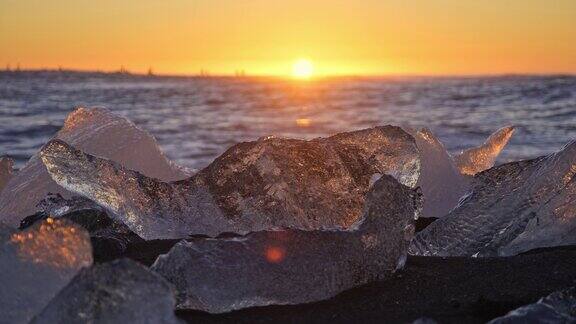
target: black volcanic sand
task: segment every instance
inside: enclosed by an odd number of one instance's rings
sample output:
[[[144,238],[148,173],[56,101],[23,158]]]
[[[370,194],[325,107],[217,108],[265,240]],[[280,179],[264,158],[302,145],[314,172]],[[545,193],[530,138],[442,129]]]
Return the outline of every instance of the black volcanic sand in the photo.
[[[576,284],[576,246],[569,246],[536,250],[516,256],[503,258],[425,257],[409,257],[405,268],[386,280],[369,284],[346,291],[331,299],[310,304],[258,307],[222,314],[213,314],[197,311],[178,311],[177,316],[191,323],[316,323],[320,322],[339,323],[407,323],[422,317],[430,318],[442,323],[483,323],[520,306],[531,303],[550,293]],[[138,241],[130,245],[123,256],[151,266],[158,255],[165,253],[180,240]],[[96,257],[96,263],[111,259]],[[98,251],[95,255],[106,255],[105,251]]]
[[[405,268],[388,280],[377,282],[346,291],[331,299],[311,304],[258,307],[217,315],[196,311],[178,311],[176,315],[191,323],[316,323],[320,322],[341,323],[407,323],[421,317],[431,318],[441,323],[482,323],[502,315],[515,308],[533,302],[550,293],[576,284],[576,246],[536,250],[522,255],[503,258],[471,258],[409,257]],[[159,254],[165,253],[179,240],[156,240],[131,244],[124,256],[150,266]]]
[[[329,300],[315,303],[299,305],[258,307],[217,315],[194,311],[178,311],[178,315],[189,322],[216,323],[366,323],[407,323],[424,316],[442,323],[484,323],[489,320],[502,315],[519,306],[534,302],[551,292],[576,284],[576,247],[550,249],[536,253],[505,258],[469,258],[409,257],[405,269],[389,280],[370,284],[344,292]]]

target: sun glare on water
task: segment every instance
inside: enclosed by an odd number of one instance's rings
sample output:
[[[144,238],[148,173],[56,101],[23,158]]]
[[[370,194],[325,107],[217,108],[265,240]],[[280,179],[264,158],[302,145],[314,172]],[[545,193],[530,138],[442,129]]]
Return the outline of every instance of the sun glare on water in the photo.
[[[314,71],[314,67],[312,62],[310,60],[306,59],[298,59],[293,65],[292,74],[294,78],[303,79],[307,79],[311,77]]]

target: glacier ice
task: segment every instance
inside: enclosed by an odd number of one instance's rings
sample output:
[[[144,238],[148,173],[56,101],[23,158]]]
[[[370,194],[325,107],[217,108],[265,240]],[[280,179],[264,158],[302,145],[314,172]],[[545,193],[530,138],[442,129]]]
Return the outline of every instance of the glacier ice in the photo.
[[[0,227],[0,239],[2,239],[0,250],[0,313],[2,317],[0,321],[4,323],[26,323],[50,301],[76,274],[80,269],[92,265],[92,252],[88,234],[80,227],[64,220],[55,220],[50,218],[24,231],[18,231]]]
[[[541,323],[576,323],[576,288],[572,287],[564,290],[554,292],[535,303],[523,306],[510,312],[504,316],[491,320],[488,324]]]
[[[5,157],[0,157],[0,193],[1,193],[3,189],[11,178],[13,177],[13,172],[14,174],[13,168],[14,162],[11,158]]]
[[[419,255],[460,256],[509,256],[536,248],[576,244],[576,142],[571,142],[558,152],[550,155],[530,160],[508,163],[477,174],[473,179],[471,191],[449,214],[439,219],[417,234],[410,248],[411,253]]]
[[[494,164],[498,156],[513,135],[515,128],[511,126],[507,126],[498,130],[489,136],[485,143],[477,147],[465,150],[459,154],[454,156],[454,160],[458,168],[462,174],[473,175],[477,173],[491,168]]]
[[[444,146],[434,135],[430,130],[425,128],[420,130],[411,132],[415,139],[421,155],[421,173],[417,185],[421,187],[424,198],[423,209],[422,213],[423,217],[440,217],[445,215],[454,207],[469,188],[468,178],[462,176]]]
[[[89,153],[105,157],[123,164],[130,168],[141,172],[149,176],[168,181],[181,179],[187,176],[185,172],[167,160],[159,148],[155,140],[148,132],[139,128],[127,119],[102,108],[78,108],[68,115],[62,128],[54,137],[65,141]],[[36,204],[49,193],[59,193],[66,197],[70,196],[69,192],[57,184],[51,179],[38,155],[34,155],[18,173],[9,181],[0,195],[0,219],[10,226],[17,227],[21,219],[36,212]]]
[[[295,304],[316,301],[329,298],[344,290],[375,280],[384,278],[404,265],[408,245],[414,233],[414,220],[421,208],[420,193],[399,183],[392,176],[384,175],[376,181],[367,195],[363,216],[354,230],[346,231],[294,230],[253,232],[246,235],[228,238],[204,238],[183,240],[174,246],[167,254],[159,256],[151,268],[176,286],[178,309],[194,309],[217,313],[248,307],[275,304]]]
[[[102,108],[79,108],[68,115],[63,127],[54,137],[63,140],[69,144],[87,153],[109,159],[120,163],[128,169],[138,171],[150,177],[166,181],[178,180],[187,177],[191,173],[176,166],[166,159],[152,136],[132,123],[127,119]],[[3,192],[0,193],[0,218],[8,225],[16,227],[21,219],[36,212],[35,205],[49,193],[59,193],[66,197],[70,197],[70,192],[55,183],[47,174],[45,168],[37,155],[34,155],[16,176],[12,175]],[[468,150],[455,158],[459,168],[466,174],[479,171],[491,166],[495,158],[512,134],[513,128],[507,127],[493,134],[483,146]],[[429,198],[424,208],[424,216],[438,217],[451,205],[457,192],[461,191],[461,181],[455,183],[453,192],[437,193],[436,189],[443,190],[447,188],[433,188],[421,187]],[[386,170],[391,173],[397,171],[401,173],[397,176],[414,177],[400,168]],[[364,134],[352,139],[357,144],[363,140]],[[440,170],[445,171],[453,167],[445,164]],[[367,137],[367,141],[382,140],[375,137]],[[8,180],[2,180],[2,172],[0,169],[0,185]],[[449,175],[445,172],[439,172],[440,176]],[[231,202],[235,197],[228,197]],[[436,168],[426,168],[432,171]],[[414,167],[409,163],[407,167]],[[278,189],[272,186],[271,190]],[[378,143],[373,141],[370,145]],[[385,154],[379,154],[381,158]],[[437,206],[433,201],[438,202]],[[446,200],[442,199],[446,195]]]
[[[366,193],[375,175],[390,174],[407,186],[414,187],[419,177],[420,163],[419,155],[414,139],[399,127],[386,126],[335,135],[309,141],[277,138],[269,138],[237,144],[228,150],[207,167],[188,179],[169,183],[148,177],[117,163],[82,152],[60,140],[51,140],[41,151],[40,156],[53,179],[60,185],[75,193],[85,196],[110,210],[133,231],[144,239],[169,238],[184,238],[192,234],[205,234],[213,236],[225,232],[245,233],[258,230],[288,228],[311,229],[333,229],[350,228],[361,217]]]
[[[97,265],[83,270],[30,322],[35,324],[48,323],[116,323],[120,324],[133,323],[168,324],[182,323],[174,314],[175,301],[173,288],[162,277],[136,262],[126,259],[120,259],[114,261]]]
[[[457,155],[451,156],[437,137],[428,128],[416,129],[405,127],[406,131],[414,137],[421,154],[421,172],[418,184],[422,189],[424,197],[423,217],[433,217],[438,218],[445,215],[456,206],[461,198],[469,189],[469,177],[493,166],[496,159],[513,134],[515,127],[507,126],[496,131],[480,146],[468,149]]]

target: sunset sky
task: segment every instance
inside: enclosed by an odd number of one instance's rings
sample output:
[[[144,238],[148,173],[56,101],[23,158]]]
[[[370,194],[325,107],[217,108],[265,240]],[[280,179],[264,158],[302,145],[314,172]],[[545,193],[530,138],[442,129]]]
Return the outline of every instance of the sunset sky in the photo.
[[[232,74],[241,69],[252,75],[289,75],[295,60],[307,59],[314,64],[315,75],[353,74],[358,75],[414,74],[429,75],[524,73],[576,73],[576,0],[281,0],[101,0],[97,1],[77,0],[0,0],[0,65],[20,65],[24,68],[64,68],[111,71],[123,66],[131,71],[145,72],[151,65],[156,73],[177,74],[195,74],[203,68],[213,74]]]

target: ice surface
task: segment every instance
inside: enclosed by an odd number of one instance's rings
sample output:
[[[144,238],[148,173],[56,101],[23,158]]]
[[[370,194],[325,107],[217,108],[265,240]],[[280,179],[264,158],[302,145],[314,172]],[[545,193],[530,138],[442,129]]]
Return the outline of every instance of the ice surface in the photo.
[[[441,142],[429,129],[425,128],[418,130],[409,128],[405,128],[415,139],[421,154],[421,173],[418,185],[422,188],[424,199],[423,217],[442,217],[458,204],[459,200],[469,190],[469,176],[492,167],[497,157],[508,142],[514,131],[513,126],[507,126],[493,133],[482,146],[468,149],[452,158]]]
[[[505,256],[514,255],[534,248],[576,244],[576,180],[574,176],[576,172],[576,142],[571,142],[557,153],[531,160],[508,163],[477,174],[474,178],[471,193],[453,210],[449,214],[434,222],[424,230],[418,233],[410,248],[410,252],[418,255],[461,256],[485,256],[498,255]]]
[[[52,140],[42,150],[40,155],[50,174],[57,183],[71,191],[82,195],[109,209],[134,232],[145,239],[168,238],[184,238],[192,234],[207,234],[212,236],[225,232],[246,233],[251,231],[282,228],[317,229],[350,228],[361,217],[367,191],[375,175],[390,174],[406,185],[414,187],[419,176],[420,164],[419,154],[414,139],[398,127],[387,126],[340,134],[327,138],[308,141],[276,138],[269,138],[239,144],[232,147],[207,167],[192,177],[185,180],[169,183],[147,177],[120,164],[84,153],[59,140]]]
[[[576,288],[572,287],[565,290],[555,292],[546,297],[542,298],[538,302],[521,307],[509,313],[502,317],[496,318],[487,324],[502,324],[507,323],[511,324],[516,323],[576,323]]]
[[[429,129],[422,129],[417,131],[411,131],[414,137],[421,154],[421,173],[418,184],[422,189],[424,200],[423,211],[422,213],[423,217],[441,217],[447,214],[452,208],[456,206],[459,200],[466,192],[469,188],[468,179],[460,173],[444,146],[434,135]]]
[[[45,309],[34,318],[30,323],[113,323],[121,324],[134,323],[145,323],[156,324],[181,323],[174,314],[175,299],[173,290],[170,284],[161,277],[143,266],[127,259],[121,259],[82,270],[48,305]]]
[[[513,126],[507,126],[498,130],[488,137],[485,143],[480,146],[466,150],[459,154],[453,157],[458,168],[462,174],[472,175],[490,168],[494,165],[496,159],[508,142],[515,130]]]
[[[105,157],[122,164],[131,169],[139,171],[149,176],[168,181],[181,179],[186,177],[185,173],[166,159],[152,136],[144,130],[139,128],[127,119],[102,108],[79,108],[68,115],[62,129],[54,136],[89,153]],[[9,225],[17,227],[21,219],[36,212],[35,205],[49,193],[59,193],[68,198],[71,194],[51,179],[38,155],[34,155],[27,163],[8,183],[0,195],[0,219]]]
[[[295,304],[316,301],[329,298],[344,290],[375,280],[384,278],[404,265],[408,245],[414,233],[414,219],[420,211],[420,193],[400,184],[392,176],[384,175],[374,184],[367,196],[365,212],[354,231],[310,231],[294,230],[253,232],[244,236],[228,238],[212,238],[184,240],[175,245],[168,253],[159,257],[151,268],[176,285],[178,308],[203,310],[214,313],[224,312],[247,307],[274,304]]]
[[[13,177],[13,172],[14,174],[13,168],[14,162],[11,158],[5,157],[0,157],[0,193],[1,193],[3,189],[11,178]]]
[[[92,253],[88,234],[81,227],[62,220],[47,219],[24,231],[14,231],[0,226],[0,239],[2,239],[0,250],[0,311],[2,323],[26,323],[46,305],[75,275],[80,269],[92,265]]]

